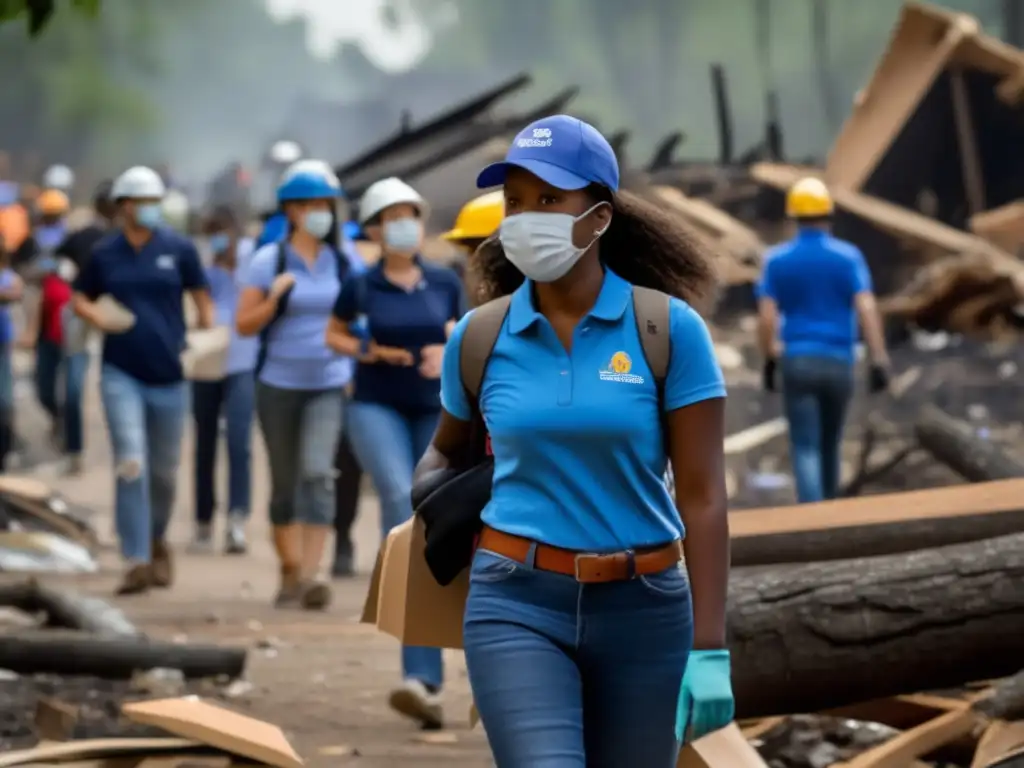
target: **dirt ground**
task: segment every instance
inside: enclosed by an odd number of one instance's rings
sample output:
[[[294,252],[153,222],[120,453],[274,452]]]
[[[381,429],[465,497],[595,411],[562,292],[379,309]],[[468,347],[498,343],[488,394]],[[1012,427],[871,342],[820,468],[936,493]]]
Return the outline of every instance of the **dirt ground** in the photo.
[[[170,538],[176,552],[177,582],[172,590],[118,600],[118,605],[145,630],[158,637],[183,637],[251,647],[247,675],[254,687],[250,694],[236,700],[233,705],[281,726],[310,766],[341,766],[390,767],[407,762],[425,768],[474,768],[493,765],[481,729],[469,730],[470,698],[462,654],[448,651],[446,705],[449,730],[425,735],[389,711],[386,701],[390,687],[399,681],[398,643],[357,622],[379,538],[377,498],[365,493],[356,532],[360,578],[335,583],[335,601],[327,614],[275,611],[269,604],[276,582],[266,518],[268,476],[261,440],[254,436],[254,513],[251,525],[251,553],[244,557],[186,555],[192,506],[192,438],[186,435],[180,478],[178,504]],[[87,398],[86,471],[78,478],[60,477],[55,464],[42,464],[30,473],[48,481],[69,498],[96,510],[96,528],[109,544],[103,553],[103,573],[78,579],[81,590],[110,595],[119,569],[113,542],[113,487],[109,447],[93,382]],[[19,399],[19,428],[37,430],[43,423],[30,398]]]

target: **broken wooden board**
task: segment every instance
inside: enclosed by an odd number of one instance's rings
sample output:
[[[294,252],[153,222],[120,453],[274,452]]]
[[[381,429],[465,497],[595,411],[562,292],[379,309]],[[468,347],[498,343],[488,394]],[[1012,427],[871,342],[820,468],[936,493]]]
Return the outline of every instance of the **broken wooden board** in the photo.
[[[978,715],[970,709],[969,704],[965,702],[962,708],[945,713],[909,730],[878,746],[863,752],[854,759],[841,764],[841,768],[905,768],[908,764],[963,736],[971,733],[978,723]]]
[[[1024,478],[901,493],[841,499],[808,504],[737,511],[729,514],[733,566],[819,561],[891,554],[978,540],[1024,531]]]
[[[1001,720],[995,720],[989,724],[980,738],[971,768],[1013,768],[1024,764],[1024,722],[1009,722]]]

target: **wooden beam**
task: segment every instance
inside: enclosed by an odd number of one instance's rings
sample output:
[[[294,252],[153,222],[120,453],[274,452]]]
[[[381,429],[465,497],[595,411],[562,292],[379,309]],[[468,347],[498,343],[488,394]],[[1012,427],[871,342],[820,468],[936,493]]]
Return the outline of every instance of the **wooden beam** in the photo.
[[[976,214],[986,209],[984,182],[980,156],[967,87],[962,69],[958,67],[950,70],[951,93],[953,104],[954,119],[961,159],[962,172],[966,198],[972,214]]]

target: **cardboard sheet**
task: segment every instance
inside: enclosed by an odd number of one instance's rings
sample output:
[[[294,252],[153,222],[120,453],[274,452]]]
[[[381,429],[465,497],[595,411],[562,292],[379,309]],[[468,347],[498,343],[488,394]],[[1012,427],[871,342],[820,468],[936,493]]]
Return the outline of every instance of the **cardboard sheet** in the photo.
[[[161,728],[175,735],[201,742],[223,751],[278,768],[301,768],[303,763],[279,727],[232,711],[205,701],[198,696],[127,703],[122,708],[123,715],[130,721]]]
[[[768,768],[767,764],[747,741],[737,725],[735,723],[684,746],[676,764],[677,768]]]

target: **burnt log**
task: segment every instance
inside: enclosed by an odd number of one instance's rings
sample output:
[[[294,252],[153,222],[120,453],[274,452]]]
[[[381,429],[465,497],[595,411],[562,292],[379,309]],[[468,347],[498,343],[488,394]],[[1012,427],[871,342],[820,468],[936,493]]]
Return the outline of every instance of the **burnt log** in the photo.
[[[15,608],[27,614],[44,613],[46,627],[76,630],[104,636],[134,637],[141,634],[120,609],[99,598],[48,588],[33,580],[0,586],[0,605]]]
[[[244,670],[247,649],[208,645],[171,643],[140,638],[98,637],[85,633],[50,631],[0,635],[0,669],[7,669],[22,675],[44,674],[89,676],[113,680],[130,679],[135,672],[163,668],[180,670],[186,680],[222,676],[232,679],[240,677]]]
[[[950,416],[934,406],[929,405],[923,407],[915,424],[915,434],[918,444],[937,460],[946,465],[970,482],[981,482],[1018,477],[1024,477],[1024,465],[1009,456],[997,445],[981,437],[966,423]]]
[[[1024,656],[1024,533],[979,542],[890,556],[798,565],[735,569],[731,575],[728,626],[738,718],[819,711],[913,691],[953,688],[969,681],[1007,677],[1020,669]]]
[[[814,562],[886,555],[971,542],[1024,532],[1024,479],[1011,480],[835,500],[811,504],[739,511],[730,515],[732,566],[750,566]]]

